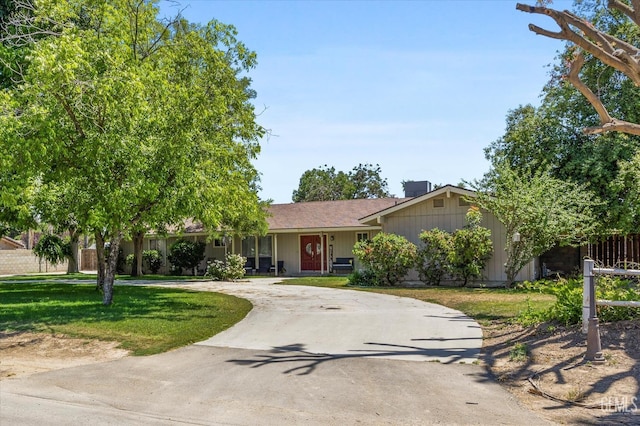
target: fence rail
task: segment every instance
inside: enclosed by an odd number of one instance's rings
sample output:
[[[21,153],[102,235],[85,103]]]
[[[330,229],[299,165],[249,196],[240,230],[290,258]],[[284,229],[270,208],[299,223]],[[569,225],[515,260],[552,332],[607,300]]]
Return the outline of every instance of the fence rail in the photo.
[[[603,275],[634,276],[640,276],[640,270],[627,269],[615,268],[593,268],[593,273]]]
[[[599,331],[599,322],[596,313],[596,306],[640,307],[640,301],[620,301],[596,300],[595,295],[595,275],[640,276],[640,270],[625,269],[617,268],[594,268],[594,260],[585,258],[584,263],[583,311],[583,332],[587,334],[587,350],[585,356],[586,360],[600,363],[604,361],[602,354]]]

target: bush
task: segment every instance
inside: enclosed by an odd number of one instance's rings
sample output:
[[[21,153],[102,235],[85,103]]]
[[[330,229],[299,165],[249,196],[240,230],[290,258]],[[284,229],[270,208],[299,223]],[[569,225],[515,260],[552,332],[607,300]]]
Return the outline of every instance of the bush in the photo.
[[[157,250],[144,250],[142,254],[143,260],[147,265],[152,274],[156,274],[163,265],[162,260],[162,253]]]
[[[202,242],[197,242],[185,240],[178,240],[169,248],[168,260],[172,266],[171,272],[180,275],[182,274],[183,269],[191,269],[193,274],[196,275],[196,269],[198,265],[204,258],[204,254],[206,245]]]
[[[130,266],[133,265],[135,257],[136,256],[132,253],[131,253],[126,256],[125,261],[126,265]]]
[[[210,277],[212,280],[229,281],[235,281],[244,277],[245,273],[244,265],[246,264],[247,259],[239,254],[226,254],[226,261],[214,260],[212,262],[208,262],[207,269],[204,276]]]
[[[451,272],[455,277],[463,281],[464,287],[471,280],[477,279],[482,277],[482,273],[487,261],[491,258],[493,251],[493,247],[491,239],[491,231],[484,227],[480,226],[482,215],[477,207],[471,207],[466,214],[466,219],[467,223],[463,229],[456,230],[452,236],[452,243],[453,249],[450,253],[449,259]]]
[[[450,270],[449,258],[453,249],[453,244],[451,236],[448,232],[436,228],[429,230],[423,230],[419,237],[422,243],[417,252],[416,268],[422,281],[430,285],[439,285],[442,279]]]
[[[43,234],[33,249],[34,254],[40,259],[44,259],[52,265],[57,265],[63,263],[69,250],[65,247],[65,243],[59,236],[52,234]]]
[[[366,287],[377,286],[381,284],[376,278],[372,271],[368,270],[357,270],[348,276],[349,285],[353,286]]]
[[[381,285],[394,285],[402,279],[415,264],[417,250],[416,246],[405,238],[394,234],[382,233],[378,233],[373,239],[359,242],[354,246],[353,253],[372,274]]]
[[[636,301],[640,300],[640,290],[632,280],[603,276],[596,279],[596,291],[598,299],[624,301]],[[598,306],[598,319],[604,322],[609,322],[636,319],[640,319],[640,308],[628,307],[602,306]]]
[[[558,280],[556,285],[550,288],[557,299],[555,304],[547,312],[548,319],[556,320],[566,325],[577,324],[582,321],[583,289],[583,281],[578,279]],[[606,277],[597,277],[596,282],[596,299],[631,301],[640,299],[640,292],[632,281],[618,278]],[[629,307],[598,306],[598,319],[602,322],[608,322],[640,318],[640,309]]]

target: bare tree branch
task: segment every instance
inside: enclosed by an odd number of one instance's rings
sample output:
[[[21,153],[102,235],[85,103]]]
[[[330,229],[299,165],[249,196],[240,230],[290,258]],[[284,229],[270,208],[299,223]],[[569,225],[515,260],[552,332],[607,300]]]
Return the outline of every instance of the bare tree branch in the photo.
[[[35,16],[35,7],[31,0],[15,0],[15,12],[0,24],[0,42],[11,46],[20,47],[32,44],[38,39],[45,36],[61,36],[64,25],[49,18],[43,18],[37,19]]]
[[[568,11],[558,11],[544,7],[537,7],[521,4],[517,4],[515,9],[529,13],[546,15],[555,20],[561,31],[555,33],[530,24],[529,29],[537,34],[557,39],[566,40],[572,42],[597,58],[607,65],[619,70],[629,77],[635,84],[640,86],[640,64],[637,59],[640,55],[640,50],[634,46],[626,42],[601,31],[596,28],[590,23]]]
[[[581,92],[581,93],[595,108],[600,118],[601,124],[603,125],[612,121],[612,118],[598,96],[585,84],[582,81],[579,76],[579,73],[584,65],[585,61],[583,53],[579,52],[574,57],[570,65],[570,71],[567,77],[568,81]]]
[[[640,0],[632,0],[632,4],[631,6],[618,0],[608,0],[608,7],[619,11],[634,21],[636,25],[640,25]]]
[[[640,87],[640,49],[620,39],[598,29],[589,22],[568,11],[559,11],[540,6],[530,6],[517,3],[516,9],[524,12],[545,15],[551,17],[560,28],[559,32],[548,31],[530,23],[529,28],[534,33],[555,39],[565,40],[573,43],[605,64],[621,72]],[[581,80],[579,75],[585,61],[584,54],[580,51],[574,57],[570,65],[570,71],[567,77],[568,81],[582,94],[595,109],[599,116],[601,125],[584,129],[585,134],[600,134],[613,131],[636,135],[640,135],[640,124],[633,123],[613,118],[609,113],[599,97]],[[620,11],[638,25],[640,25],[640,0],[631,0],[631,6],[619,0],[609,0],[609,7]]]
[[[601,126],[589,127],[584,129],[583,132],[588,135],[602,134],[607,132],[614,131],[637,135],[640,135],[640,125],[625,121],[614,119],[609,113],[599,97],[585,84],[581,80],[579,76],[580,71],[584,65],[585,61],[583,53],[579,52],[574,57],[570,65],[570,71],[567,78],[570,83],[580,91],[580,92],[596,110],[600,119]]]

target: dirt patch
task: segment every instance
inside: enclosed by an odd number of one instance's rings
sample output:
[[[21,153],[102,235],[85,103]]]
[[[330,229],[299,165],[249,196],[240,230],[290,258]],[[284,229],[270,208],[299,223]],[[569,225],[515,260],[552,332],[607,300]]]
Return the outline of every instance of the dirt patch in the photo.
[[[23,332],[19,333],[10,333],[0,332],[0,380],[16,377],[22,377],[35,373],[70,367],[108,361],[118,359],[128,355],[128,351],[118,348],[119,343],[94,340],[71,338],[61,335]]]
[[[495,323],[484,328],[483,362],[498,381],[517,397],[523,404],[553,422],[561,424],[609,424],[640,425],[640,321],[628,321],[600,325],[601,344],[605,361],[602,365],[583,361],[586,350],[586,335],[582,334],[580,327],[561,327],[549,324],[528,328],[506,323]]]

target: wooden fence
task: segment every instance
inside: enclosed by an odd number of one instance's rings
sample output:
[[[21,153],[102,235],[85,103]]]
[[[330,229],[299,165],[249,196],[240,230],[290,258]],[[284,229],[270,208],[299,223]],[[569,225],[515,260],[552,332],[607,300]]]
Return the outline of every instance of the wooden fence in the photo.
[[[633,267],[637,270],[640,265],[640,234],[632,234],[625,236],[615,235],[611,236],[606,240],[602,242],[588,245],[588,257],[594,260],[598,264],[610,268],[628,268]]]
[[[589,317],[596,314],[591,312],[591,308],[597,305],[602,306],[610,306],[631,307],[640,308],[640,301],[623,301],[601,300],[594,300],[593,306],[590,302],[592,297],[595,298],[595,293],[594,288],[596,284],[594,278],[597,275],[605,275],[628,276],[640,277],[640,269],[634,269],[611,268],[595,267],[595,261],[590,259],[585,259],[584,264],[584,278],[583,301],[583,332],[587,332],[588,321]]]

